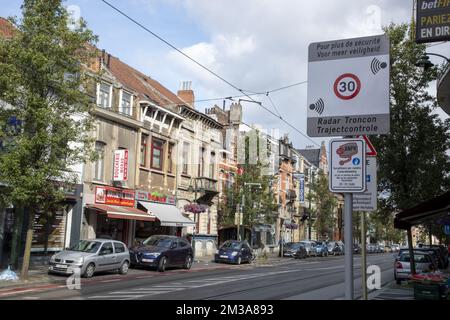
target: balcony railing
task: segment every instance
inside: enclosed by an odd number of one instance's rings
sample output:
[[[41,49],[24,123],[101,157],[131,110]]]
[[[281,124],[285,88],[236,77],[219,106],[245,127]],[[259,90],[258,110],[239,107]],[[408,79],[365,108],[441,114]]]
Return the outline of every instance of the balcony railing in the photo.
[[[196,191],[208,193],[218,193],[218,191],[217,180],[206,177],[201,177],[194,179],[196,180],[194,186],[194,191]]]

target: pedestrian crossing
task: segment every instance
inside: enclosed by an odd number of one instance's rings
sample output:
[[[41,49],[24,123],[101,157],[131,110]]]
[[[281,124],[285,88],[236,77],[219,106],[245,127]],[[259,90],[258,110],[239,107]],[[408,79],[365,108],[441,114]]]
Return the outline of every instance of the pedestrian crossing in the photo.
[[[257,273],[242,275],[230,276],[226,276],[210,278],[194,280],[190,280],[183,282],[169,282],[168,284],[134,288],[116,290],[105,294],[89,296],[84,299],[90,300],[132,300],[164,294],[180,291],[210,286],[220,285],[220,284],[252,279],[262,277],[292,272],[298,272],[298,270],[287,270],[285,271],[280,271]]]

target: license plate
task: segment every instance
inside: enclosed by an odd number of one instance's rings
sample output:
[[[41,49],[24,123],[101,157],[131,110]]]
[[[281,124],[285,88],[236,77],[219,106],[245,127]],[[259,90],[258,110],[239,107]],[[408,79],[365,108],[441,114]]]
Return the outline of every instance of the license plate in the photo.
[[[154,262],[154,259],[142,259],[142,262]]]
[[[220,258],[224,258],[226,259],[229,257],[225,255],[220,255]]]
[[[58,264],[57,263],[55,267],[58,268],[66,269],[69,267],[66,265]]]

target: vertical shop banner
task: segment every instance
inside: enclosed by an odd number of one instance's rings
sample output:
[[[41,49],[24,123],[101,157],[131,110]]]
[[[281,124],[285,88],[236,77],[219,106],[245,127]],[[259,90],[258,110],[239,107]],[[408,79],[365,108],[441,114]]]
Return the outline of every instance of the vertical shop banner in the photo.
[[[128,179],[128,150],[116,150],[115,152],[114,150],[114,155],[113,180],[116,181],[127,181]]]
[[[305,182],[304,175],[302,174],[300,175],[299,176],[299,201],[300,203],[304,203],[305,201]]]

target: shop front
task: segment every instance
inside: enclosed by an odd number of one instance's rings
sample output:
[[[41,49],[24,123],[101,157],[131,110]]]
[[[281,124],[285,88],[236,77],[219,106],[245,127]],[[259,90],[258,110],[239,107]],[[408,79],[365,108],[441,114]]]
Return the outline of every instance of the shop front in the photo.
[[[85,215],[87,223],[85,234],[87,239],[103,238],[112,239],[121,241],[130,246],[134,244],[134,236],[133,232],[135,223],[150,222],[156,221],[155,217],[145,211],[135,208],[135,191],[133,190],[101,186],[96,186],[93,203],[87,203],[85,206]]]
[[[136,191],[136,198],[138,209],[142,209],[155,218],[155,221],[140,221],[136,223],[135,234],[135,239],[138,241],[142,241],[152,235],[159,234],[179,236],[180,237],[185,235],[186,227],[195,225],[195,223],[190,219],[184,216],[176,206],[176,198],[172,196],[164,195],[157,193],[151,193],[144,191]]]

